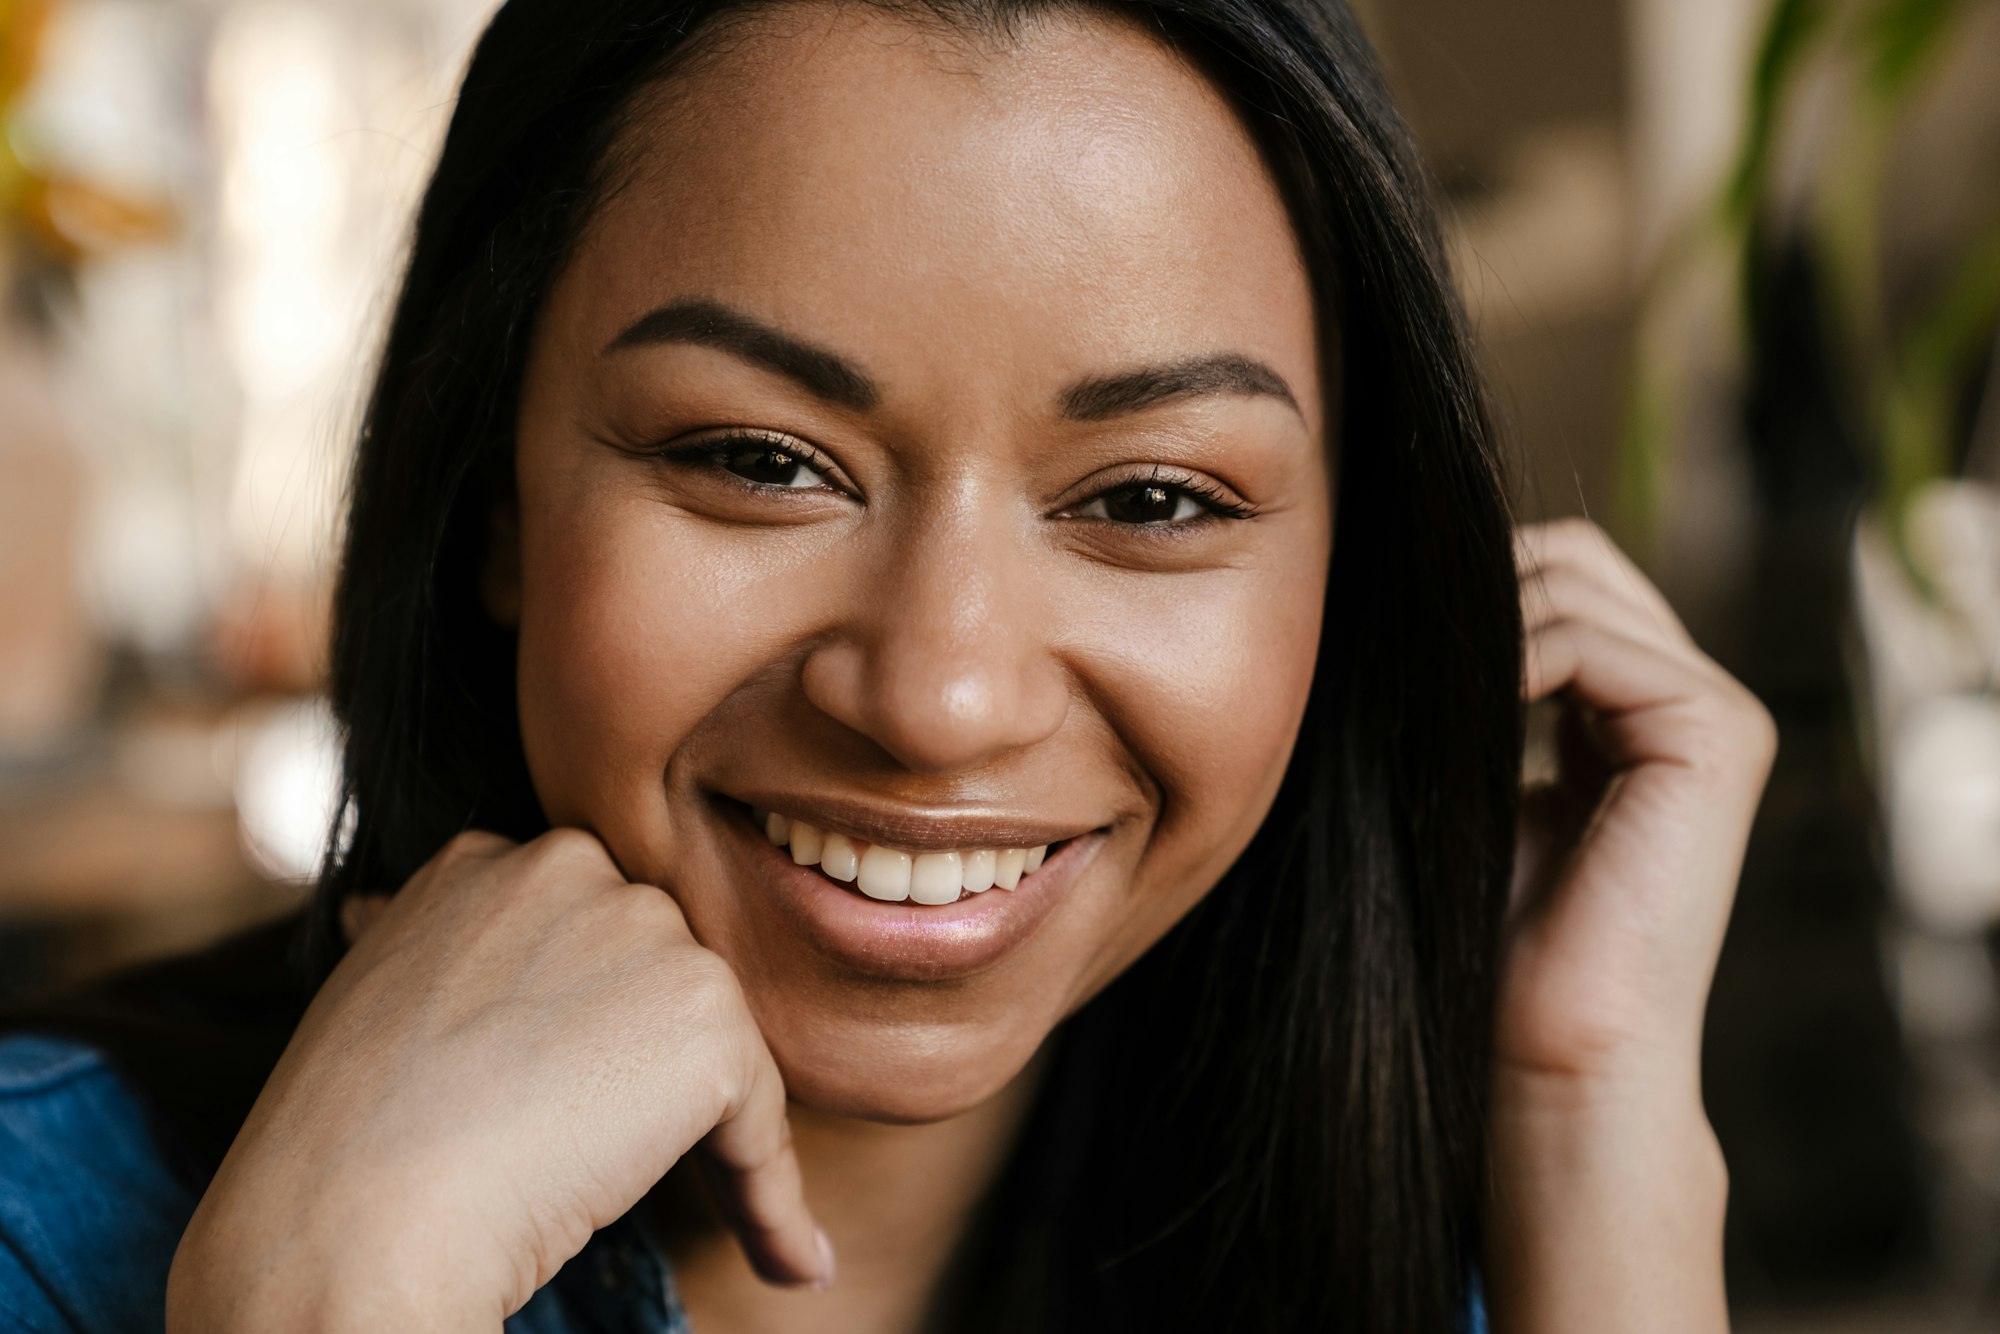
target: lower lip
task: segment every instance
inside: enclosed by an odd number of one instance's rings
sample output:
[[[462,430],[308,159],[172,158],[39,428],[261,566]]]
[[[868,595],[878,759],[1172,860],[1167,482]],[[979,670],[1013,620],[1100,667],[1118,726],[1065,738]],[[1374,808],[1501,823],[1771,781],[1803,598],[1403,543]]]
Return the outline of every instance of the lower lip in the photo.
[[[733,804],[725,821],[755,880],[772,889],[788,923],[819,951],[862,973],[898,981],[943,981],[966,977],[990,968],[1026,943],[1062,902],[1103,841],[1101,830],[1073,838],[1052,852],[1037,871],[1024,877],[1013,891],[997,887],[936,906],[874,900],[810,867],[794,864],[787,849],[771,842],[751,824],[744,808]]]

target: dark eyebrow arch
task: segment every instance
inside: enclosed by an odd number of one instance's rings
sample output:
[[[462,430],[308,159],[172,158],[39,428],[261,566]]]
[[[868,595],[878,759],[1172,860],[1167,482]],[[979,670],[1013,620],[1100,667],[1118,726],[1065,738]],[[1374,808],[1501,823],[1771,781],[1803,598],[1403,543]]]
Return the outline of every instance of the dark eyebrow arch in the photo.
[[[876,407],[881,395],[874,381],[849,361],[721,303],[703,299],[685,299],[669,303],[640,317],[607,344],[600,355],[639,346],[683,342],[716,348],[790,378],[822,400],[863,413]]]
[[[1303,413],[1284,378],[1265,363],[1243,355],[1227,353],[1192,357],[1175,363],[1085,379],[1066,389],[1061,398],[1063,416],[1075,421],[1098,421],[1138,411],[1175,398],[1203,395],[1232,394],[1277,398],[1303,418]]]

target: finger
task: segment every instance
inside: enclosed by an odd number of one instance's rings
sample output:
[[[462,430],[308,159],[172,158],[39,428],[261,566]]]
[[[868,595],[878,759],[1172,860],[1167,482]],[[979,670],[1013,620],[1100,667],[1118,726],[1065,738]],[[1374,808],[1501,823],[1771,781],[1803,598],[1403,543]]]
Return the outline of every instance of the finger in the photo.
[[[1601,579],[1571,564],[1558,563],[1527,568],[1521,575],[1524,626],[1531,633],[1552,620],[1563,618],[1595,621],[1638,641],[1653,643],[1662,648],[1684,653],[1697,648],[1680,623],[1663,621],[1650,607],[1607,586]]]
[[[1661,633],[1692,642],[1674,609],[1657,587],[1597,524],[1578,519],[1568,519],[1523,527],[1516,532],[1517,562],[1525,568],[1567,565],[1595,580],[1611,594],[1643,609]]]
[[[390,900],[387,896],[371,895],[353,895],[344,900],[340,907],[340,921],[344,936],[350,946],[357,942],[389,906]]]
[[[1751,761],[1761,758],[1765,765],[1776,741],[1767,712],[1735,682],[1712,669],[1590,621],[1558,618],[1528,637],[1523,694],[1533,700],[1564,691],[1599,714],[1599,733],[1611,760],[1620,767],[1652,760],[1704,769],[1763,773]]]
[[[814,1220],[805,1201],[801,1171],[792,1140],[782,1080],[772,1057],[759,1043],[750,1083],[739,1107],[716,1125],[704,1142],[719,1205],[758,1273],[772,1283],[826,1287],[834,1280],[834,1258],[830,1242]]]

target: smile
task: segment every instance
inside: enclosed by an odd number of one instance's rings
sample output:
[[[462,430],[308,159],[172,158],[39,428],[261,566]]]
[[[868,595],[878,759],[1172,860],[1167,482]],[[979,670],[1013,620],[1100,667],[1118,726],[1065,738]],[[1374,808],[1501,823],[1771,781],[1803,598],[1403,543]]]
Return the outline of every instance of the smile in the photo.
[[[1110,824],[1002,806],[905,806],[845,795],[764,789],[719,797],[730,841],[743,859],[745,902],[772,913],[772,924],[801,937],[815,952],[856,973],[876,979],[929,984],[965,978],[995,966],[1028,943],[1051,917],[1077,902],[1079,883],[1111,837]]]
[[[993,888],[1011,891],[1041,868],[1052,845],[1044,844],[1028,848],[979,848],[918,852],[904,851],[753,806],[749,814],[771,843],[788,849],[795,865],[816,868],[829,879],[851,885],[866,897],[885,902],[910,902],[938,907]]]

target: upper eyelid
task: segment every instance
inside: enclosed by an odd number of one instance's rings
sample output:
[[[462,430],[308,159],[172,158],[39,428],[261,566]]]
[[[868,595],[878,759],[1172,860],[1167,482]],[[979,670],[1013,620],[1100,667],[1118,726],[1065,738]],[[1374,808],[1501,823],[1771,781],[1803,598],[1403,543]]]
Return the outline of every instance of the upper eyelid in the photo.
[[[742,429],[710,438],[666,443],[655,447],[652,452],[663,457],[685,455],[718,460],[733,447],[751,444],[766,447],[776,452],[789,454],[838,491],[847,489],[831,476],[839,468],[823,451],[798,437],[755,429]],[[738,479],[748,486],[761,485],[746,479]]]
[[[742,428],[704,439],[696,439],[666,446],[666,448],[722,452],[728,447],[749,444],[765,446],[777,452],[787,453],[822,466],[830,466],[831,462],[823,452],[809,442],[784,433],[756,428]]]
[[[1125,477],[1101,485],[1065,509],[1076,509],[1094,503],[1122,489],[1153,484],[1172,487],[1192,496],[1210,517],[1253,517],[1262,507],[1239,496],[1234,488],[1196,472],[1173,465],[1154,463],[1146,472]]]
[[[1234,489],[1180,466],[1156,463],[1134,466],[1145,469],[1105,483],[1061,508],[1065,513],[1080,509],[1124,488],[1152,483],[1173,487],[1192,495],[1209,517],[1228,517],[1231,504],[1225,497],[1234,494]],[[807,441],[785,433],[758,428],[741,428],[715,437],[661,446],[658,452],[703,455],[718,458],[731,447],[754,443],[791,455],[837,490],[847,490],[829,475],[839,469],[826,454]],[[1253,515],[1259,507],[1248,501],[1236,501]],[[763,485],[740,478],[746,487]]]

